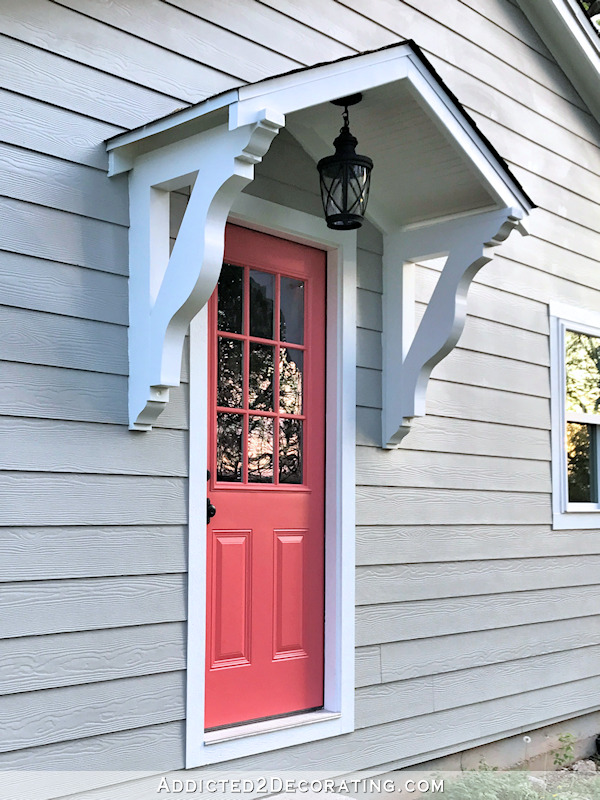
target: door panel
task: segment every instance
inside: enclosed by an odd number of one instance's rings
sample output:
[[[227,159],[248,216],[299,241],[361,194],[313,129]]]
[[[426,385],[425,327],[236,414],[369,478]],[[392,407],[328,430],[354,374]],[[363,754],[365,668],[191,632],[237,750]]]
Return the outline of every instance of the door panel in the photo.
[[[206,710],[205,727],[211,728],[323,706],[325,351],[325,255],[322,251],[235,226],[227,226],[224,265],[219,284],[209,304],[209,493],[218,513],[208,525]]]

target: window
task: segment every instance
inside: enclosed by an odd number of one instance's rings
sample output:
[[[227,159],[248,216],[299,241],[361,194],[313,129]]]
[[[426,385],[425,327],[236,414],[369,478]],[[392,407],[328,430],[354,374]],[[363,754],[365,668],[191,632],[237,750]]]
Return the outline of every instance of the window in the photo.
[[[600,314],[585,310],[553,305],[551,309],[553,486],[553,528],[600,528]]]

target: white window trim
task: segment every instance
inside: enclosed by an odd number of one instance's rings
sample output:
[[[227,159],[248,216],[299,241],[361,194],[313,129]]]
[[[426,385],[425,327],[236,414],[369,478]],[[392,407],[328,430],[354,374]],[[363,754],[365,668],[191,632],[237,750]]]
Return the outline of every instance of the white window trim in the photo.
[[[552,490],[552,527],[557,530],[574,529],[600,529],[600,503],[569,503],[566,462],[565,430],[566,424],[566,375],[565,352],[565,331],[568,329],[595,336],[600,336],[600,313],[559,303],[551,303],[549,307],[550,325],[551,393]],[[593,421],[597,422],[598,418],[594,416]]]
[[[241,194],[233,205],[230,221],[298,242],[323,248],[327,253],[326,506],[324,710],[271,721],[254,723],[207,734],[204,730],[206,515],[207,419],[207,309],[203,309],[190,325],[190,450],[189,473],[189,555],[186,762],[187,768],[220,762],[347,733],[354,729],[354,599],[356,343],[356,233],[330,231],[322,219],[256,198]]]

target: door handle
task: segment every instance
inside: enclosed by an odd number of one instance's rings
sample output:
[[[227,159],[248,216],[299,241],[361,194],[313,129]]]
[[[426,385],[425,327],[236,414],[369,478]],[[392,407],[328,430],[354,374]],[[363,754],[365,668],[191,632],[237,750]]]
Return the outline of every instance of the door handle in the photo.
[[[217,510],[215,506],[211,504],[210,498],[207,497],[207,524],[209,524],[211,520],[215,515]]]

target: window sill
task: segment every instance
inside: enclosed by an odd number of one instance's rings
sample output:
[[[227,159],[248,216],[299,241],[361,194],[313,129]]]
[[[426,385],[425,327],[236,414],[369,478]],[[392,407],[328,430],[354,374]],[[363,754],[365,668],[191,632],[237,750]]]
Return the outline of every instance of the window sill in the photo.
[[[588,504],[580,504],[584,507],[579,508],[575,506],[562,513],[555,513],[553,516],[552,528],[555,530],[575,530],[580,529],[585,530],[596,529],[600,530],[600,508],[594,505]]]

